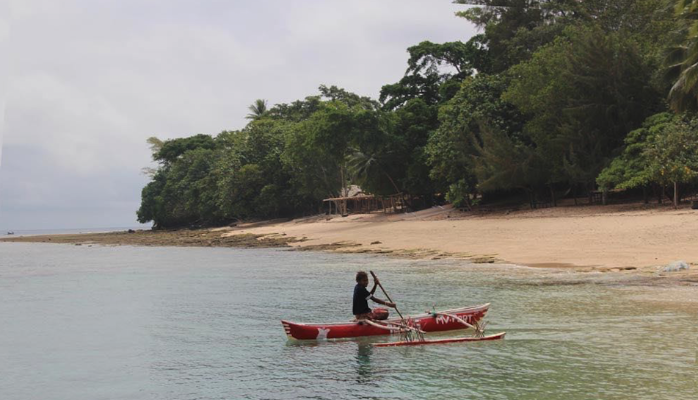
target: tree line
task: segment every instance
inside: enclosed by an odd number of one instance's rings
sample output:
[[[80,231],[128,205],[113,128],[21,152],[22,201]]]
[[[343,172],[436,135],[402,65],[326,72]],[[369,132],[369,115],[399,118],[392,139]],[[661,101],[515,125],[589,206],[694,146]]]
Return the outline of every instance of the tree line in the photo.
[[[412,207],[423,207],[445,199],[460,207],[471,207],[477,201],[525,196],[533,203],[541,197],[555,202],[558,197],[597,190],[630,189],[663,196],[665,187],[673,186],[673,200],[677,203],[681,189],[695,184],[698,173],[698,8],[698,0],[454,0],[468,7],[456,15],[476,25],[482,33],[465,42],[434,43],[426,41],[408,48],[407,70],[400,81],[382,86],[378,100],[361,96],[334,86],[320,86],[319,93],[287,104],[269,105],[262,99],[250,106],[249,123],[239,130],[168,140],[148,139],[158,167],[150,172],[152,179],[142,191],[142,202],[137,214],[139,222],[153,221],[156,228],[223,224],[238,219],[288,217],[317,212],[323,198],[341,196],[349,184],[358,184],[364,191],[380,195],[403,193]]]

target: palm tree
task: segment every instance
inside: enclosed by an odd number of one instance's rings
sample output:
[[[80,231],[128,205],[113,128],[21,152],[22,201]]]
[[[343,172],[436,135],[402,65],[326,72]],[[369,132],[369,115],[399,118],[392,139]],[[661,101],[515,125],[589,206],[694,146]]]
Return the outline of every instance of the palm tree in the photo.
[[[359,182],[367,180],[369,175],[376,174],[383,174],[389,181],[397,194],[401,196],[403,203],[408,205],[408,207],[412,208],[412,206],[407,200],[391,176],[383,166],[389,162],[387,159],[389,158],[390,154],[368,154],[357,149],[352,149],[351,154],[347,157],[348,171]]]
[[[676,32],[679,43],[668,50],[665,60],[665,65],[667,78],[674,82],[669,94],[669,102],[673,110],[677,112],[692,111],[698,110],[698,0],[675,0],[674,7],[679,26]]]
[[[247,108],[252,112],[245,117],[248,119],[255,120],[263,116],[268,110],[267,105],[267,101],[262,99],[258,99],[252,104]]]
[[[149,137],[146,141],[149,145],[154,160],[156,160],[156,155],[162,148],[165,142],[158,138],[153,136],[154,137]],[[142,173],[150,177],[154,177],[157,172],[157,168],[147,167],[141,169]]]
[[[146,141],[149,145],[152,154],[154,155],[158,153],[162,148],[165,142],[158,138],[153,136],[154,137],[149,137]]]
[[[375,173],[384,174],[390,182],[396,193],[400,193],[400,190],[397,186],[392,178],[381,165],[379,160],[380,156],[373,154],[367,154],[357,149],[353,149],[347,159],[348,163],[348,170],[353,177],[359,181],[365,181],[369,175]]]

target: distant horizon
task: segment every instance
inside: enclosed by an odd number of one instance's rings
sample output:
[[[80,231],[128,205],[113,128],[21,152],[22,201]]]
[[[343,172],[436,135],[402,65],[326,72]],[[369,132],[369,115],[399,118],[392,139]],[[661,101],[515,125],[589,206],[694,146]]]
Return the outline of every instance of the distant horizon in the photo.
[[[4,235],[8,232],[15,232],[13,233],[22,232],[42,232],[46,231],[50,232],[55,231],[65,231],[88,230],[113,230],[135,229],[148,229],[152,228],[152,224],[140,224],[136,223],[136,224],[128,226],[105,226],[95,227],[97,226],[89,227],[67,227],[55,228],[57,227],[49,228],[12,228],[8,227],[0,226],[0,236]]]

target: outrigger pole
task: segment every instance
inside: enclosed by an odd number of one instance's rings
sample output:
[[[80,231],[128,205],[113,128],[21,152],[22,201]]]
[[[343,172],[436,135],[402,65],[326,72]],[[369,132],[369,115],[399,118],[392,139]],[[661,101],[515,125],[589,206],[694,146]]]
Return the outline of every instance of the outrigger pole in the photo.
[[[387,330],[394,332],[404,333],[408,331],[415,332],[419,334],[424,334],[427,333],[417,328],[405,325],[394,324],[388,323],[384,324],[373,321],[367,319],[362,321],[363,322],[375,327]]]
[[[505,332],[487,336],[484,335],[484,326],[476,322],[474,326],[458,316],[453,314],[431,311],[432,317],[441,316],[450,318],[466,327],[475,329],[475,335],[472,337],[429,340],[424,338],[425,332],[411,324],[405,319],[396,306],[394,307],[400,317],[402,324],[398,325],[386,321],[384,324],[369,320],[363,321],[372,326],[393,332],[399,332],[405,340],[397,342],[383,343],[373,344],[377,347],[400,346],[407,346],[448,343],[468,342],[498,340],[504,338]],[[387,292],[378,280],[378,285],[390,303],[394,303]],[[373,277],[375,282],[378,278],[373,271],[369,271]]]
[[[483,337],[484,335],[484,331],[479,324],[474,325],[470,324],[463,319],[459,317],[456,315],[446,313],[436,312],[432,312],[433,315],[438,316],[445,316],[451,318],[456,321],[462,324],[468,328],[474,328],[476,337]]]

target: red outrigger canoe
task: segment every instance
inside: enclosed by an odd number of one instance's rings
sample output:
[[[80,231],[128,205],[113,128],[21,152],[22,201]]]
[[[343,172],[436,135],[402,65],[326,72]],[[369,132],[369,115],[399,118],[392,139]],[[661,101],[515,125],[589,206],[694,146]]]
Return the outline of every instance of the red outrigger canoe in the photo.
[[[313,340],[340,339],[391,334],[389,330],[355,321],[323,324],[313,324],[297,323],[281,320],[282,324],[288,337],[297,340]],[[414,323],[415,327],[425,332],[437,332],[464,329],[463,324],[446,315],[435,315],[430,312],[410,317]],[[481,305],[441,311],[440,314],[451,314],[473,325],[485,316],[490,304]],[[401,322],[399,318],[393,318],[383,322],[397,324]]]

